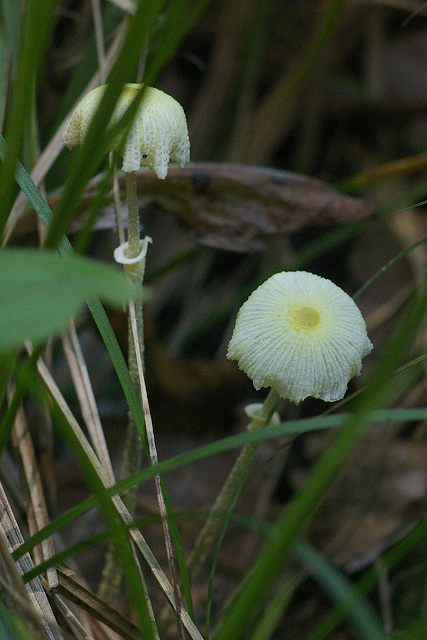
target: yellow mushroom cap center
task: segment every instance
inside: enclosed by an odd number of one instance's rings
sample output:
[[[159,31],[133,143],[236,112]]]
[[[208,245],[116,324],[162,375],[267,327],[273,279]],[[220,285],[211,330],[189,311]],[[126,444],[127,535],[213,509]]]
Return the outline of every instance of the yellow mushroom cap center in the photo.
[[[289,314],[289,318],[294,327],[299,330],[303,330],[308,331],[312,330],[316,328],[320,322],[320,315],[318,311],[312,307],[306,306],[298,306],[291,310]]]

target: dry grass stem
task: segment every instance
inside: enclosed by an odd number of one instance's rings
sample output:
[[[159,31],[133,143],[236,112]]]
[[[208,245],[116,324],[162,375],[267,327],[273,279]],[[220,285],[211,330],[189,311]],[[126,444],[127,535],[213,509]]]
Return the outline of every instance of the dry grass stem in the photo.
[[[36,460],[34,449],[31,437],[23,408],[21,406],[17,413],[13,427],[12,436],[14,445],[19,452],[30,502],[28,515],[30,535],[32,535],[47,525],[49,520],[40,473]],[[55,551],[52,538],[49,537],[43,541],[40,546],[41,554],[41,561],[47,561],[54,555]],[[47,582],[50,590],[55,590],[58,585],[58,579],[55,567],[50,567],[46,573]]]
[[[77,640],[95,640],[94,636],[89,633],[88,631],[69,607],[65,602],[63,598],[57,594],[54,594],[55,603],[66,623],[75,636]]]
[[[64,334],[62,340],[65,353],[77,394],[82,415],[89,433],[96,454],[108,477],[111,484],[114,484],[115,479],[111,461],[106,442],[92,386],[87,368],[76,331],[74,321],[70,322],[68,334]]]
[[[128,640],[140,640],[140,633],[137,627],[128,619],[72,578],[69,571],[60,569],[59,572],[60,593],[67,599],[73,602],[86,611],[93,617],[119,633],[121,638]]]
[[[26,590],[33,606],[35,610],[39,615],[46,637],[50,640],[63,640],[63,636],[59,630],[56,620],[42,585],[40,578],[33,578],[26,586]],[[5,541],[10,554],[25,541],[19,527],[2,486],[0,484],[0,507],[2,515],[0,522],[0,533]],[[16,563],[17,570],[21,575],[33,569],[34,565],[31,556],[27,553],[22,556]],[[5,554],[2,554],[3,564],[6,560]],[[10,567],[14,564],[10,558]],[[18,584],[15,579],[15,586]]]
[[[163,494],[161,479],[159,475],[155,475],[155,480],[156,494],[162,523],[166,549],[171,576],[175,602],[176,604],[175,609],[177,618],[178,634],[182,640],[185,636],[180,614],[183,607],[182,596],[176,559],[169,527],[168,520],[167,511]],[[150,459],[153,466],[158,464],[158,458],[153,426],[145,382],[139,339],[135,305],[133,301],[129,302],[129,313],[131,322],[132,336],[138,371],[139,383],[144,415]]]

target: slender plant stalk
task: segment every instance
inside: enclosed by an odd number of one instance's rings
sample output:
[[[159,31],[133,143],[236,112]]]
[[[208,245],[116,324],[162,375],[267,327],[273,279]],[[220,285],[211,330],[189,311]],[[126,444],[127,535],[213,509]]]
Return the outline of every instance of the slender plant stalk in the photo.
[[[127,258],[135,258],[140,252],[141,245],[140,238],[140,225],[136,178],[134,171],[126,174],[126,198],[128,210],[128,239]],[[113,545],[109,546],[98,592],[99,597],[107,602],[111,603],[117,595],[122,580],[121,565],[117,558]],[[132,414],[129,412],[126,438],[123,455],[121,476],[126,477],[138,471],[141,465],[142,445]],[[135,351],[135,342],[132,335],[132,325],[130,313],[128,315],[128,364],[131,380],[136,389],[139,390],[138,359],[143,363],[143,330],[142,303],[140,299],[135,302],[135,311],[138,339],[137,343],[141,353],[137,355]],[[142,288],[145,265],[145,259],[134,265],[128,265],[126,272],[134,287],[138,290]],[[123,500],[131,515],[134,515],[136,503],[136,489],[134,488],[125,495]]]
[[[252,443],[245,446],[242,450],[226,480],[196,540],[195,545],[188,559],[188,571],[193,578],[197,575],[207,557],[214,547],[225,517],[242,482],[253,460],[260,443]],[[247,428],[252,431],[268,425],[281,399],[275,391],[271,390],[255,418],[251,419]]]
[[[162,489],[161,478],[158,473],[155,478],[156,491],[162,523],[168,561],[176,606],[175,611],[178,630],[178,637],[183,640],[185,639],[184,627],[181,618],[181,614],[183,602],[176,559],[167,517],[167,511]],[[130,301],[129,306],[129,314],[131,323],[132,333],[139,375],[139,388],[143,406],[150,460],[153,466],[158,465],[158,458],[150,409],[148,399],[141,356],[141,351],[139,347],[139,341],[136,308],[134,302]]]

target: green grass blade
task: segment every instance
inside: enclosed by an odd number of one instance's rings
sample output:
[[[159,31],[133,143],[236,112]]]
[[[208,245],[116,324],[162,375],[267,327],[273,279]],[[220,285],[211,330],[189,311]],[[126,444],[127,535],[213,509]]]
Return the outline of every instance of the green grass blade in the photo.
[[[323,554],[306,542],[300,541],[295,546],[295,555],[322,587],[334,602],[339,603],[345,601],[351,603],[347,615],[361,639],[366,640],[384,640],[384,631],[380,621],[370,605],[357,591],[348,579],[329,562]]]
[[[390,571],[399,565],[406,557],[410,553],[427,537],[427,518],[424,517],[415,525],[407,535],[384,554],[381,559],[382,564]],[[322,620],[310,634],[307,640],[324,640],[329,637],[337,627],[348,614],[348,610],[352,602],[346,601],[337,607]],[[357,582],[356,587],[358,592],[363,595],[367,594],[377,585],[378,579],[378,573],[375,567],[368,570],[362,578]]]
[[[24,23],[21,40],[21,47],[10,107],[8,111],[8,116],[5,133],[8,145],[3,164],[0,168],[0,183],[2,187],[0,201],[0,237],[2,236],[15,194],[14,174],[17,160],[21,152],[22,143],[24,136],[30,129],[30,120],[33,104],[33,99],[38,76],[43,58],[49,41],[55,8],[57,4],[57,0],[28,0],[25,5]]]
[[[210,0],[172,0],[168,5],[165,15],[165,25],[160,34],[161,40],[157,49],[148,62],[146,72],[144,76],[144,81],[149,84],[154,82],[162,68],[172,55],[175,50],[186,33],[192,26]]]
[[[15,376],[17,382],[16,387],[0,422],[0,456],[9,441],[12,427],[21,404],[26,395],[27,391],[35,377],[35,372],[37,359],[40,353],[41,347],[35,348],[29,359],[20,364],[16,369]]]
[[[353,298],[356,300],[364,294],[374,283],[394,266],[401,260],[409,255],[414,249],[427,241],[427,233],[418,239],[407,247],[397,254],[391,259],[380,269],[368,279],[364,285],[354,294]]]
[[[250,637],[250,640],[268,640],[273,637],[274,631],[280,622],[284,612],[296,590],[303,580],[299,575],[287,576],[283,581],[276,589],[271,599],[266,603],[265,610],[253,633]]]
[[[50,567],[61,565],[68,559],[76,555],[93,547],[106,540],[111,539],[111,531],[108,529],[88,537],[72,546],[51,556],[46,560],[36,565],[29,571],[22,575],[24,582],[28,582],[45,572]],[[155,524],[161,524],[161,518],[157,515],[152,515],[137,519],[129,525],[126,524],[127,529],[134,526],[141,528]]]

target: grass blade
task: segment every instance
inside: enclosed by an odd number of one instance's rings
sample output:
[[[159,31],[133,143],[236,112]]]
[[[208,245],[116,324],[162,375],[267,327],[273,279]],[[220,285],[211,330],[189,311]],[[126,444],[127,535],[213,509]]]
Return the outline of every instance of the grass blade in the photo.
[[[24,25],[22,32],[26,36],[21,38],[21,49],[18,62],[16,75],[6,128],[6,137],[8,145],[3,164],[0,169],[0,182],[2,186],[2,194],[0,200],[0,236],[2,236],[7,219],[14,200],[15,192],[14,176],[16,164],[21,151],[22,142],[26,131],[30,128],[30,120],[33,103],[33,97],[41,65],[50,37],[54,13],[54,9],[57,4],[57,0],[28,0],[25,5]]]
[[[332,600],[339,603],[345,600],[352,603],[347,614],[360,638],[364,640],[384,640],[384,632],[381,623],[369,604],[363,598],[348,580],[325,558],[323,554],[306,542],[300,541],[295,546],[296,556],[309,572],[319,583]]]
[[[427,537],[427,518],[422,518],[411,530],[406,536],[385,553],[381,559],[382,564],[390,571],[397,566]],[[346,600],[323,619],[310,634],[307,640],[323,640],[329,636],[348,614],[348,610],[351,606],[351,602]],[[377,584],[378,580],[378,572],[375,567],[367,571],[363,577],[357,582],[356,586],[358,593],[365,595],[369,593]]]

